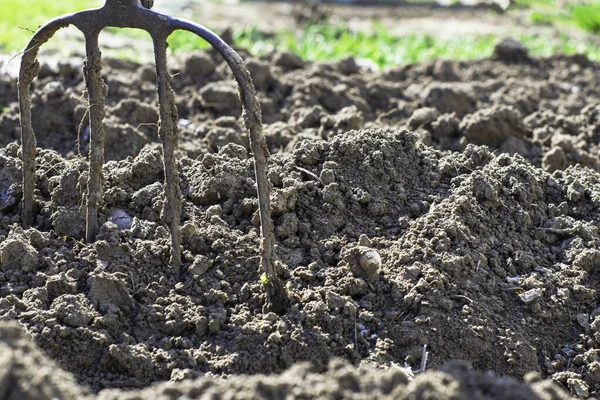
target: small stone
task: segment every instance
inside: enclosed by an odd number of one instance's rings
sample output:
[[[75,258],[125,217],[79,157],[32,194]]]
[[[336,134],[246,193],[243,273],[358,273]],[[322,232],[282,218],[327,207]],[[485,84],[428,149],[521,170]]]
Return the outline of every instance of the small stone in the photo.
[[[216,216],[221,217],[223,214],[223,209],[221,205],[217,204],[215,205],[213,205],[207,208],[206,213],[207,218],[211,217],[212,216]]]
[[[200,276],[207,272],[208,270],[213,264],[212,260],[207,257],[203,255],[196,255],[194,261],[190,267],[189,272],[196,276]]]
[[[585,313],[580,313],[579,315],[578,313],[576,318],[580,326],[586,330],[586,331],[590,331],[589,315]]]
[[[567,385],[572,394],[574,394],[580,398],[589,398],[589,387],[586,382],[581,379],[573,378],[568,378],[567,381]]]
[[[377,251],[369,247],[354,244],[350,244],[342,249],[340,254],[343,262],[347,265],[352,273],[357,277],[366,278],[367,280],[374,281],[378,279],[379,273],[381,266],[381,257]]]
[[[128,229],[130,229],[132,225],[133,219],[127,212],[122,209],[116,209],[112,210],[107,220],[114,223],[117,225],[118,231],[122,231]]]
[[[362,253],[359,257],[359,264],[362,269],[366,272],[369,277],[373,277],[377,275],[381,267],[381,262],[382,262],[380,254],[375,250],[369,249],[362,252]]]
[[[192,236],[196,235],[198,230],[197,228],[197,224],[193,222],[189,221],[188,220],[181,228],[181,234],[184,241],[189,241]]]
[[[558,132],[553,134],[550,141],[553,148],[558,148],[562,149],[564,153],[568,153],[576,151],[576,138],[570,135]]]
[[[358,242],[360,246],[365,246],[367,247],[371,246],[371,242],[367,235],[363,234],[361,234],[359,238]]]
[[[530,304],[538,300],[542,295],[542,289],[538,288],[536,288],[527,291],[519,295],[520,300],[524,302],[526,304]]]

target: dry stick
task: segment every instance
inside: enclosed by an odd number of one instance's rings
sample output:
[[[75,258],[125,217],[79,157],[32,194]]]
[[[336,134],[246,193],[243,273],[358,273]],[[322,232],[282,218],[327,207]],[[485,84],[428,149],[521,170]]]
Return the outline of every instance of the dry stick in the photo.
[[[170,263],[176,279],[179,279],[181,266],[181,237],[179,226],[181,215],[181,193],[179,183],[179,177],[174,152],[178,142],[177,111],[175,104],[174,95],[170,85],[171,76],[168,71],[166,54],[167,44],[166,37],[153,37],[155,54],[160,117],[158,134],[162,142],[165,179],[165,194],[166,200],[163,210],[163,220],[168,221],[171,236],[172,248]]]
[[[421,363],[420,368],[420,373],[422,374],[425,372],[427,363],[428,355],[429,354],[427,351],[427,345],[424,345],[423,347]]]
[[[257,192],[262,239],[261,248],[261,265],[260,269],[267,277],[267,281],[264,286],[267,294],[267,309],[283,315],[286,311],[289,303],[287,292],[283,283],[276,273],[274,263],[274,249],[275,245],[274,230],[269,202],[270,188],[266,172],[266,164],[269,153],[265,138],[262,133],[262,118],[261,109],[256,96],[256,91],[249,74],[241,57],[228,45],[220,38],[208,29],[191,21],[179,20],[174,20],[174,28],[193,32],[207,41],[221,54],[231,68],[239,87],[240,95],[244,108],[243,117],[246,128],[249,132],[250,144],[255,161],[255,174],[257,185]]]
[[[354,343],[355,351],[357,355],[359,354],[358,343],[358,334],[357,321],[358,305],[355,306],[354,321]]]
[[[98,209],[103,199],[103,180],[102,169],[104,161],[105,134],[103,124],[105,109],[105,100],[107,93],[107,87],[101,76],[102,67],[101,60],[101,53],[98,46],[98,38],[99,32],[94,32],[86,35],[86,57],[83,70],[87,89],[90,114],[90,121],[89,172],[87,192],[86,231],[86,243],[94,243],[98,230]]]
[[[22,224],[25,228],[29,227],[33,222],[33,194],[35,186],[36,167],[35,163],[36,149],[36,141],[31,120],[31,99],[29,93],[31,83],[38,74],[40,67],[37,57],[38,51],[40,46],[51,38],[58,29],[68,26],[70,22],[68,18],[62,17],[53,20],[41,27],[27,45],[22,57],[18,82],[18,93],[20,113],[21,134],[23,158],[23,191]]]

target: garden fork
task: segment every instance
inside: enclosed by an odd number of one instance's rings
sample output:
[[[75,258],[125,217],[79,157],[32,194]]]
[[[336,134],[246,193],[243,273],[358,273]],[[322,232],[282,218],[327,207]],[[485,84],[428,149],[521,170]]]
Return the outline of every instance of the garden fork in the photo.
[[[101,76],[101,53],[98,46],[98,38],[102,29],[109,27],[142,29],[149,33],[153,41],[156,65],[159,109],[159,137],[162,143],[165,179],[165,205],[163,211],[163,220],[168,221],[172,245],[170,261],[175,276],[179,279],[181,264],[181,236],[180,232],[181,198],[177,168],[174,153],[178,140],[177,111],[174,101],[174,94],[170,86],[171,77],[167,68],[167,37],[176,30],[185,30],[200,36],[216,49],[227,62],[237,81],[244,110],[243,115],[245,126],[249,132],[251,149],[254,156],[262,240],[260,269],[266,279],[262,279],[267,295],[267,308],[280,313],[285,311],[287,304],[287,295],[284,287],[274,270],[274,236],[269,203],[269,184],[266,174],[268,151],[262,131],[262,116],[253,83],[241,57],[220,38],[208,29],[193,22],[152,11],[153,0],[106,0],[103,7],[61,16],[40,27],[28,44],[22,57],[18,85],[18,90],[22,132],[23,184],[22,223],[26,228],[33,223],[34,190],[36,173],[36,142],[31,122],[31,101],[29,93],[31,83],[38,73],[40,68],[37,59],[39,47],[47,41],[61,28],[73,25],[83,33],[86,44],[86,56],[83,69],[89,103],[89,117],[91,129],[86,207],[86,242],[90,243],[95,240],[98,230],[98,209],[103,201],[102,170],[104,159],[104,132],[103,123],[107,88]]]

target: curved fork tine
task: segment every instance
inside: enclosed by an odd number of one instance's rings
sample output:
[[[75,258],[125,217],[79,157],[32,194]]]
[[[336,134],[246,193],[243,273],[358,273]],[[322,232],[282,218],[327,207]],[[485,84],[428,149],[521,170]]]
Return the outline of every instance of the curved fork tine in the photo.
[[[37,57],[40,46],[46,42],[60,29],[70,25],[72,13],[57,18],[47,23],[38,30],[28,44],[22,56],[18,82],[18,95],[20,114],[21,135],[23,159],[23,189],[22,222],[23,227],[28,228],[33,222],[33,194],[35,185],[36,167],[35,161],[36,149],[36,141],[32,126],[31,117],[31,99],[29,93],[31,83],[38,73],[40,67]]]
[[[107,93],[107,87],[101,76],[102,67],[101,60],[101,53],[98,46],[98,32],[85,33],[86,47],[86,58],[84,62],[84,74],[88,95],[91,135],[90,133],[89,172],[87,192],[86,231],[86,243],[94,243],[98,230],[98,207],[102,204],[103,194],[103,180],[102,169],[104,161],[105,134],[103,124],[105,109],[105,100]]]
[[[250,137],[250,145],[255,158],[255,170],[258,192],[259,212],[262,235],[261,258],[261,271],[266,274],[267,280],[265,286],[268,298],[268,308],[276,313],[283,314],[287,310],[288,300],[286,291],[281,281],[275,273],[274,264],[274,231],[269,202],[269,184],[266,173],[266,163],[269,154],[265,139],[262,133],[262,118],[260,106],[257,99],[254,85],[242,59],[236,52],[219,37],[207,28],[190,21],[172,18],[171,23],[171,28],[189,31],[199,36],[205,40],[219,52],[231,68],[239,86],[241,98],[244,108],[244,121]]]
[[[172,250],[170,263],[177,281],[179,279],[181,264],[181,236],[179,228],[181,216],[181,195],[178,172],[174,154],[178,140],[177,111],[173,92],[170,85],[171,77],[168,71],[166,54],[167,46],[166,35],[170,32],[166,32],[159,36],[153,36],[157,77],[160,121],[158,134],[162,142],[165,179],[165,188],[166,200],[163,210],[163,219],[168,223],[171,236]]]

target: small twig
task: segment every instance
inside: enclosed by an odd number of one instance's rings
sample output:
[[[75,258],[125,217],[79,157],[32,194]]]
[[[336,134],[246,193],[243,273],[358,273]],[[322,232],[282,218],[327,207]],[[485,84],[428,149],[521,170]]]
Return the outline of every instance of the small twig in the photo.
[[[137,127],[136,129],[140,130],[140,127],[145,126],[153,126],[159,128],[160,128],[159,124],[155,123],[140,123]]]
[[[298,166],[294,166],[294,170],[295,169],[306,174],[323,185],[324,187],[324,183],[319,176],[318,176],[312,172],[304,168]]]
[[[58,170],[58,168],[63,167],[66,165],[66,161],[62,161],[57,163],[53,165],[51,165],[48,163],[41,164],[39,165],[39,169],[44,170],[44,174],[48,175],[49,173],[54,172]]]
[[[6,64],[6,69],[8,68],[9,64],[19,56],[22,55],[24,55],[34,50],[36,51],[36,53],[40,46],[41,48],[41,43],[39,44],[35,44],[30,47],[32,48],[29,48],[23,51],[21,51],[17,53],[8,60]]]
[[[358,356],[358,336],[357,319],[358,307],[355,303],[354,323],[354,339],[355,351]]]
[[[570,235],[575,234],[578,230],[578,228],[536,228],[539,230],[555,234],[563,235],[568,234]]]
[[[26,27],[19,26],[16,28],[21,29],[27,31],[31,33],[35,34],[35,31],[31,29]]]
[[[427,345],[424,345],[423,348],[421,363],[420,368],[420,373],[422,374],[425,372],[427,363],[428,355],[429,354],[427,351]]]
[[[19,56],[25,54],[27,50],[25,51],[21,51],[17,53],[13,56],[7,61],[5,69],[7,70],[10,63]]]
[[[505,291],[512,291],[523,290],[523,288],[519,286],[512,286],[514,287],[500,288],[500,290]]]
[[[448,298],[455,300],[461,299],[459,300],[465,300],[472,304],[474,301],[466,296],[457,294],[455,295],[449,295]]]
[[[304,210],[312,215],[313,217],[318,218],[319,218],[319,214],[315,211],[310,208],[310,207],[300,203],[297,204],[297,205]],[[323,221],[324,224],[327,224],[325,223],[327,222]]]

